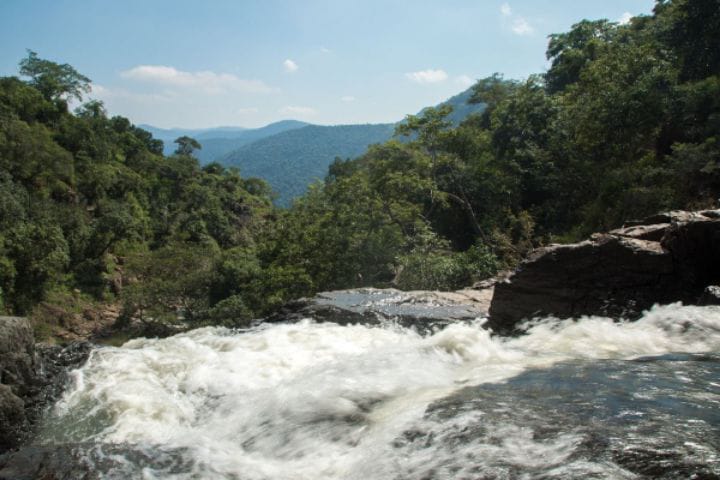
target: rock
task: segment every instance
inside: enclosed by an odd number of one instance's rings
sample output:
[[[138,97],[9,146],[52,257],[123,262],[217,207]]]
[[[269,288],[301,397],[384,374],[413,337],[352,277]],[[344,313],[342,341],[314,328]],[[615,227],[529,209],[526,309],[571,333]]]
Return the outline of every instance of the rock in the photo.
[[[585,315],[601,315],[616,318],[634,319],[654,304],[676,302],[697,303],[707,285],[720,283],[720,210],[696,212],[675,211],[656,215],[641,221],[629,222],[622,228],[603,234],[595,234],[588,240],[570,245],[552,245],[538,249],[530,255],[508,279],[497,283],[491,305],[488,326],[498,333],[511,333],[520,321],[535,317],[552,315],[563,319]]]
[[[148,445],[136,446],[124,444],[66,444],[64,445],[35,445],[25,447],[19,451],[0,456],[0,480],[88,480],[148,478],[148,471],[152,472],[151,478],[177,478],[192,469],[192,462],[183,450],[158,448]]]
[[[87,468],[83,468],[80,460],[73,450],[63,446],[50,448],[33,446],[24,448],[20,451],[0,457],[0,480],[30,480],[35,479],[52,480],[98,478],[88,476]]]
[[[660,242],[670,224],[671,223],[658,223],[660,224],[648,225],[641,225],[626,227],[610,231],[609,234],[625,237],[634,238],[641,240],[646,240],[656,242]]]
[[[35,369],[34,340],[32,327],[25,318],[17,317],[0,317],[0,383],[7,385],[12,389],[15,394],[21,396],[25,394],[28,386],[32,381]]]
[[[13,448],[18,445],[24,436],[24,429],[27,423],[24,411],[24,401],[14,394],[9,386],[0,384],[0,452]]]
[[[68,383],[68,372],[74,369],[80,368],[86,361],[95,345],[88,342],[74,342],[66,346],[38,344],[36,350],[38,361],[38,367],[35,372],[34,387],[30,395],[25,397],[25,409],[31,424],[35,424],[40,418],[45,408],[59,399]]]
[[[374,325],[390,322],[395,322],[403,326],[412,326],[424,333],[457,321],[469,321],[486,316],[492,294],[492,287],[480,289],[466,289],[453,292],[421,291],[411,291],[407,292],[394,289],[380,289],[368,288],[327,292],[320,293],[314,297],[291,301],[269,317],[262,321],[267,322],[292,322],[308,318],[321,322],[333,322],[341,325],[354,324]]]
[[[699,305],[720,305],[720,286],[714,285],[706,287],[698,302]]]
[[[30,434],[46,407],[56,401],[60,396],[67,382],[67,370],[81,366],[84,363],[93,347],[88,342],[77,342],[65,347],[35,344],[31,325],[27,319],[18,317],[0,317],[0,453],[18,447]]]
[[[307,318],[313,319],[315,321],[336,323],[341,325],[358,324],[370,324],[377,323],[379,319],[370,313],[361,313],[346,309],[330,304],[318,304],[316,298],[301,298],[287,303],[276,312],[262,321],[271,323],[288,322],[297,322]]]
[[[25,414],[25,406],[24,397],[31,394],[35,377],[36,361],[32,328],[26,319],[18,317],[0,317],[0,453],[8,449],[16,447],[24,438],[29,428],[28,420]]]

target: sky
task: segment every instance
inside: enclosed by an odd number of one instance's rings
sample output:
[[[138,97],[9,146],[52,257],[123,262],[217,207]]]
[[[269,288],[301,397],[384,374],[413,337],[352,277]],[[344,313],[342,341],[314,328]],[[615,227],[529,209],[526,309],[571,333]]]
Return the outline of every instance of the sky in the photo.
[[[499,72],[507,78],[521,79],[548,69],[545,53],[548,34],[564,32],[581,19],[606,19],[621,22],[632,16],[651,13],[654,0],[203,0],[0,0],[0,76],[17,75],[18,63],[30,48],[42,58],[69,64],[92,80],[91,98],[103,101],[110,114],[127,116],[133,123],[162,127],[207,128],[219,126],[257,127],[283,119],[296,119],[318,124],[393,123],[430,105],[434,105],[468,88],[475,80]]]

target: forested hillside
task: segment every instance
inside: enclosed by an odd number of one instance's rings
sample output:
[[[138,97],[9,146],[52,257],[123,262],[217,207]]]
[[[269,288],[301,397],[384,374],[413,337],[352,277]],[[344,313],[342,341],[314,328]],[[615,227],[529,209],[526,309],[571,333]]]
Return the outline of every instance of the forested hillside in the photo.
[[[336,157],[353,158],[364,153],[369,145],[385,142],[393,136],[394,124],[376,124],[374,125],[353,125],[329,126],[309,125],[299,129],[290,130],[256,141],[236,150],[219,160],[220,164],[239,168],[243,175],[262,178],[267,181],[278,195],[278,205],[287,206],[293,198],[298,197],[304,193],[308,185],[326,175],[328,167]]]
[[[89,80],[71,67],[44,60],[31,51],[19,69],[24,81],[14,77],[0,78],[0,311],[24,315],[43,302],[55,305],[60,311],[79,310],[95,302],[123,302],[126,317],[138,316],[161,319],[166,312],[181,310],[188,320],[211,316],[209,294],[215,258],[222,252],[250,248],[273,215],[267,184],[258,180],[241,178],[238,173],[215,164],[201,168],[193,155],[192,140],[183,136],[174,155],[162,156],[162,143],[121,117],[108,118],[100,102],[85,103],[73,114],[68,111],[68,98],[81,98],[88,89]],[[229,295],[213,284],[214,294],[226,299]],[[236,311],[245,308],[235,302]]]
[[[163,152],[167,155],[172,154],[175,148],[173,141],[182,136],[188,136],[194,138],[200,142],[203,147],[194,153],[202,165],[217,161],[238,148],[263,138],[308,125],[307,123],[295,120],[283,120],[258,128],[222,127],[195,130],[189,129],[164,129],[146,125],[139,125],[145,130],[149,131],[155,138],[163,141],[164,145]]]
[[[282,133],[287,139],[287,166],[263,173],[264,148],[254,149],[254,163],[242,164],[240,173],[213,163],[201,168],[195,157],[197,142],[181,137],[174,155],[163,156],[161,143],[123,117],[108,117],[99,102],[87,102],[73,114],[68,111],[67,98],[83,96],[90,81],[70,67],[43,60],[32,52],[21,63],[20,76],[0,80],[0,311],[25,315],[47,305],[61,305],[64,312],[94,302],[113,302],[124,306],[119,322],[174,323],[240,325],[293,298],[322,290],[371,285],[446,289],[466,285],[512,265],[532,247],[548,242],[569,240],[662,210],[714,206],[720,194],[720,12],[715,1],[658,1],[652,16],[638,17],[623,25],[604,20],[579,22],[567,32],[551,36],[548,47],[549,71],[523,80],[509,80],[497,75],[478,81],[470,99],[485,108],[454,127],[449,106],[428,109],[396,126],[397,138],[375,146],[355,160],[336,159],[329,167],[311,171],[292,151],[298,135],[314,139],[316,152],[334,156],[351,127],[306,127]],[[249,175],[272,174],[278,183],[295,177],[326,177],[285,210],[272,206],[269,185]],[[378,126],[373,135],[389,137],[392,126]],[[368,135],[358,149],[374,142]]]

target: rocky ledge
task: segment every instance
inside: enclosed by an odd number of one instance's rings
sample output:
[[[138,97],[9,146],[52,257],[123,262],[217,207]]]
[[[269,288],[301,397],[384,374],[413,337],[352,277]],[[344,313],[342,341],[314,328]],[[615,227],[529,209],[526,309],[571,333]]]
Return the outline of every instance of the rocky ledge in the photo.
[[[369,325],[393,322],[405,327],[414,327],[423,333],[459,321],[468,321],[487,316],[492,292],[492,287],[475,289],[468,288],[452,292],[426,291],[402,291],[394,289],[382,289],[366,288],[318,293],[314,298],[303,298],[288,303],[262,322],[291,322],[309,318],[314,320],[337,323],[342,325],[358,323]]]
[[[602,234],[596,234],[586,241],[573,244],[547,246],[534,251],[507,279],[496,284],[490,308],[489,326],[497,333],[511,333],[521,320],[550,315],[562,318],[568,318],[586,315],[601,315],[616,318],[634,319],[655,303],[664,304],[680,301],[691,304],[720,304],[720,227],[720,209],[695,212],[676,211],[655,215],[640,221],[629,222],[622,228]]]
[[[32,328],[27,319],[19,317],[0,317],[0,454],[18,446],[28,437],[45,409],[59,398],[67,381],[66,372],[83,364],[87,358],[91,349],[91,344],[84,342],[75,342],[65,347],[35,344]]]

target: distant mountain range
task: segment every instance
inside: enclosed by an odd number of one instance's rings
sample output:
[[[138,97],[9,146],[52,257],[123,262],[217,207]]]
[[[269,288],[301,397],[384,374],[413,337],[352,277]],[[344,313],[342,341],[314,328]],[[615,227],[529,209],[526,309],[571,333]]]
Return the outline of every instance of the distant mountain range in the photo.
[[[184,135],[191,136],[200,142],[203,148],[194,153],[203,165],[215,161],[225,165],[239,168],[243,177],[257,177],[265,179],[278,194],[277,204],[287,206],[292,199],[303,194],[310,183],[325,177],[328,167],[336,157],[352,159],[365,153],[369,145],[384,142],[392,138],[397,123],[329,126],[314,125],[294,120],[284,120],[254,130],[237,127],[221,127],[209,129],[163,129],[145,125],[139,125],[164,142],[166,155],[175,151],[174,139]],[[453,105],[453,111],[448,118],[457,125],[470,114],[484,111],[484,104],[467,104],[472,92],[471,88],[438,105]]]
[[[182,136],[189,136],[199,141],[203,148],[195,152],[202,165],[218,160],[234,150],[254,141],[289,130],[303,127],[310,124],[295,120],[283,120],[260,128],[252,129],[240,127],[220,127],[205,129],[184,129],[178,128],[164,129],[147,125],[138,126],[152,133],[153,137],[164,141],[164,153],[168,155],[173,153],[176,148],[174,140]]]
[[[354,158],[365,153],[369,145],[383,142],[391,138],[396,124],[368,124],[362,125],[323,126],[309,125],[302,128],[287,131],[253,142],[230,153],[219,161],[222,165],[238,167],[244,177],[257,177],[265,179],[278,194],[277,204],[285,206],[294,198],[303,194],[309,184],[315,180],[324,178],[330,164],[336,157],[347,158]]]

